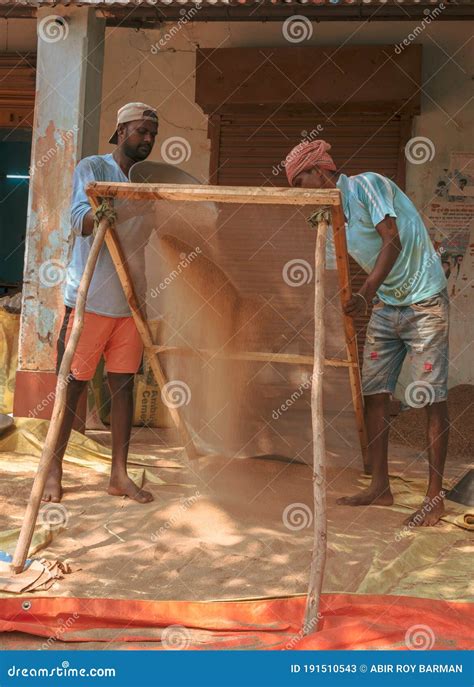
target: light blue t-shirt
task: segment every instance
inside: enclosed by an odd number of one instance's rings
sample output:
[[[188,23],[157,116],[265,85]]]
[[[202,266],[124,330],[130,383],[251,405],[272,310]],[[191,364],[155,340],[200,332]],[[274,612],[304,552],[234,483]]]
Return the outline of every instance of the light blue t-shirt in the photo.
[[[342,173],[337,182],[337,188],[342,192],[343,208],[347,223],[346,231],[348,252],[367,273],[372,271],[382,246],[382,240],[375,227],[386,215],[395,218],[400,238],[402,249],[391,271],[377,292],[377,296],[387,304],[400,306],[413,304],[435,295],[444,289],[447,284],[440,258],[434,248],[420,215],[412,202],[393,181],[377,173],[369,172],[348,177]]]
[[[70,261],[68,265],[64,293],[64,301],[67,306],[75,307],[78,287],[83,273],[93,240],[93,236],[82,236],[82,226],[83,218],[91,208],[86,192],[87,185],[94,181],[126,182],[128,179],[111,154],[90,156],[81,160],[74,171],[71,210],[71,226],[74,237],[74,242]],[[107,247],[103,245],[100,251],[86,300],[86,311],[112,317],[125,317],[131,315],[123,290]]]

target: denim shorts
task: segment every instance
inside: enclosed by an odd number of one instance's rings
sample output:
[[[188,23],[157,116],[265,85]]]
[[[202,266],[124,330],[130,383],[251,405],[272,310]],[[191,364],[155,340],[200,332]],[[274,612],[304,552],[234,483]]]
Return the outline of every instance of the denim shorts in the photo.
[[[449,299],[446,289],[436,295],[418,303],[407,306],[393,306],[376,299],[368,326],[363,358],[362,385],[364,395],[371,395],[379,393],[394,393],[403,362],[408,354],[411,373],[411,382],[405,390],[405,400],[407,404],[416,407],[446,400],[447,395],[449,322]]]

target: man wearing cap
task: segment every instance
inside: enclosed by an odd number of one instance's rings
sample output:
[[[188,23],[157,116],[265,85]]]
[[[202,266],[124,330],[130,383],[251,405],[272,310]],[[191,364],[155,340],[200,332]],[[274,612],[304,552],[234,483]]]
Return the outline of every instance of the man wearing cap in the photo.
[[[425,404],[428,420],[429,480],[425,499],[420,507],[406,522],[411,525],[431,526],[437,523],[444,512],[442,482],[449,432],[447,399],[449,305],[446,280],[439,256],[434,248],[418,211],[410,200],[393,181],[377,173],[369,172],[349,177],[337,174],[335,164],[329,153],[331,145],[324,141],[302,142],[290,152],[285,163],[288,182],[293,186],[319,189],[338,188],[341,193],[345,219],[348,251],[368,275],[364,284],[345,306],[345,313],[352,317],[367,312],[369,303],[373,303],[373,309],[367,331],[363,363],[362,384],[365,401],[369,460],[372,470],[372,482],[369,488],[353,496],[338,499],[340,505],[392,505],[388,471],[389,399],[394,392],[403,361],[408,354],[413,382],[405,390],[406,403],[418,407]]]
[[[104,355],[111,397],[112,463],[108,493],[112,495],[127,496],[142,504],[153,500],[152,494],[137,487],[127,474],[127,459],[133,412],[133,391],[134,375],[138,370],[141,362],[143,347],[108,249],[104,244],[101,249],[87,297],[83,330],[72,363],[67,388],[66,408],[52,465],[43,494],[43,500],[57,502],[61,500],[62,461],[72,427],[78,402],[89,381],[93,377],[100,358]],[[129,103],[118,111],[116,129],[109,142],[117,146],[112,154],[90,156],[80,161],[74,172],[71,211],[71,225],[74,243],[67,273],[64,294],[65,312],[57,346],[57,366],[58,370],[72,327],[78,288],[93,241],[94,217],[86,192],[89,183],[96,181],[127,182],[129,170],[134,163],[146,159],[151,153],[158,130],[158,117],[155,109],[143,103]]]

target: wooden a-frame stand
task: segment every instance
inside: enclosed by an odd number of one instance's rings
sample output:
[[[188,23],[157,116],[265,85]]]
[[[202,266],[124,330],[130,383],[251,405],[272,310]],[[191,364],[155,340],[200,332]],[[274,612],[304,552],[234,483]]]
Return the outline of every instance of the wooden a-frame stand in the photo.
[[[324,355],[324,279],[326,235],[328,222],[332,223],[341,301],[343,307],[351,296],[348,256],[340,192],[336,190],[317,190],[165,184],[145,184],[97,182],[89,185],[88,194],[94,211],[105,202],[112,209],[114,198],[141,201],[160,200],[198,202],[307,205],[319,207],[315,261],[315,344],[313,357],[296,355],[258,352],[225,353],[226,357],[291,364],[313,364],[312,398],[314,517],[314,542],[306,610],[303,632],[307,634],[317,629],[320,596],[326,556],[325,451],[322,394],[322,378],[325,366],[348,367],[352,396],[364,465],[367,459],[367,444],[356,335],[353,319],[343,314],[347,359],[327,359]],[[103,217],[99,222],[84,273],[79,286],[73,325],[59,372],[52,416],[11,566],[13,573],[19,573],[23,570],[34,531],[46,479],[53,458],[65,407],[67,379],[76,347],[83,326],[86,298],[101,246],[105,242],[112,258],[156,380],[162,389],[167,382],[159,358],[160,353],[174,351],[186,354],[185,350],[155,345],[147,322],[140,310],[124,257],[114,229],[113,214]],[[192,459],[198,456],[194,443],[179,408],[169,408],[171,417],[181,437],[188,458]],[[214,355],[224,355],[213,351],[202,351]]]

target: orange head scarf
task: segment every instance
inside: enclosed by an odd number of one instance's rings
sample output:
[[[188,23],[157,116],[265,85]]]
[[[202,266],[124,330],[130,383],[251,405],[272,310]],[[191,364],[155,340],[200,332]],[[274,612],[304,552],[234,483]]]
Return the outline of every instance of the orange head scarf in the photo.
[[[304,171],[311,169],[317,166],[329,170],[336,171],[336,166],[332,158],[328,152],[332,145],[321,139],[310,141],[303,141],[293,148],[287,156],[285,162],[285,168],[289,184],[292,186],[297,175]]]

